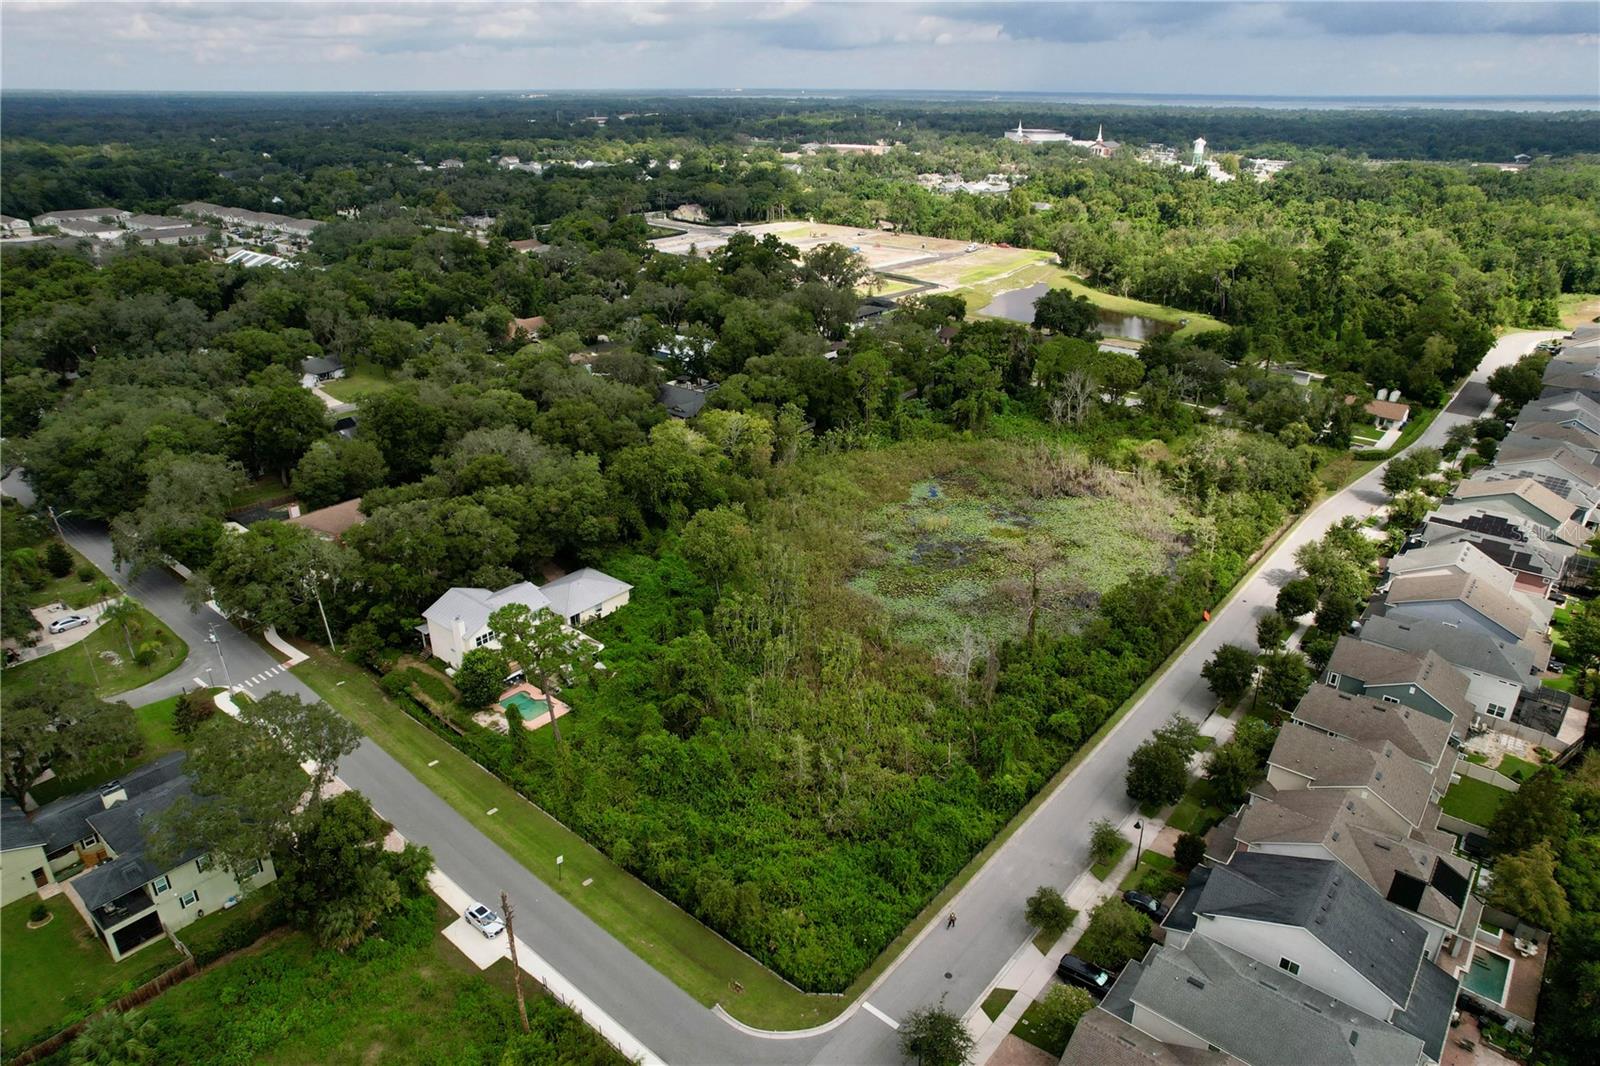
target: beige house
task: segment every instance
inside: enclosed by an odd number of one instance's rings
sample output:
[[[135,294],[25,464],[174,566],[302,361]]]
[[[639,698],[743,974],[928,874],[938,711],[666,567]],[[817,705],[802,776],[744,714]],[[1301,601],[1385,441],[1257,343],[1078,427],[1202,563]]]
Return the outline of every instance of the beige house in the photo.
[[[216,865],[202,847],[194,846],[159,864],[150,856],[147,832],[152,820],[191,793],[191,781],[184,772],[184,753],[163,756],[95,789],[48,803],[26,819],[12,804],[5,812],[6,849],[0,864],[6,902],[56,882],[115,960],[184,927],[213,910],[230,906],[248,888],[266,884],[277,876],[269,858],[259,859],[245,877],[244,886],[229,872]],[[23,843],[12,850],[13,838]]]

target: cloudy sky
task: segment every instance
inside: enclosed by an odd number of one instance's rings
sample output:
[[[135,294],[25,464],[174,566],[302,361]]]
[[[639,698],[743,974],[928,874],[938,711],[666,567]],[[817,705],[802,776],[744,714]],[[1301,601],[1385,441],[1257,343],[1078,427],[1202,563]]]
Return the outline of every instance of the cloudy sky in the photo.
[[[911,2],[323,3],[74,3],[6,1],[0,8],[0,84],[7,88],[118,90],[521,90],[772,87],[1285,95],[1600,95],[1600,0],[1572,3],[1386,2],[940,3]]]

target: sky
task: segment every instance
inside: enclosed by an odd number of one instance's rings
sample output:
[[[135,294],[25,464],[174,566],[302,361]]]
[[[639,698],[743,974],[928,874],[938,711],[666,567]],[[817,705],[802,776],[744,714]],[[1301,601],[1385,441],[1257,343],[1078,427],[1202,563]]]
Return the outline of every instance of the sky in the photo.
[[[1600,2],[1279,2],[1018,3],[598,2],[593,3],[43,2],[7,0],[0,7],[0,86],[7,89],[229,91],[378,91],[810,88],[1326,96],[1600,96]]]

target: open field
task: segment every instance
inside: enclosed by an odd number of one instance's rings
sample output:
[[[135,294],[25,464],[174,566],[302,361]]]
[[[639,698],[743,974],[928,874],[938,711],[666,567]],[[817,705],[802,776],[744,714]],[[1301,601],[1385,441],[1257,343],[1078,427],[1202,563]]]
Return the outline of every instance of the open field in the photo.
[[[976,313],[1001,292],[1043,283],[1082,295],[1107,311],[1175,324],[1188,320],[1176,333],[1182,335],[1226,327],[1211,316],[1124,297],[1091,288],[1055,264],[1053,253],[1036,249],[1010,248],[957,240],[813,222],[777,222],[738,228],[758,238],[772,234],[804,253],[824,243],[839,243],[859,253],[871,270],[892,272],[928,283],[938,291],[955,291],[965,295],[970,313]],[[706,255],[725,244],[731,229],[710,227],[653,241],[654,246],[664,253]],[[889,296],[912,287],[891,278],[878,293]],[[347,398],[347,382],[334,382],[326,390],[342,399]]]
[[[342,402],[356,402],[362,395],[385,391],[394,387],[387,371],[381,368],[363,365],[350,368],[344,378],[328,381],[321,385],[322,390]]]
[[[1070,491],[1041,498],[1022,484],[1033,458],[1026,449],[983,449],[970,457],[975,466],[956,468],[916,483],[907,497],[875,512],[866,537],[875,557],[850,583],[888,609],[897,637],[940,654],[954,654],[969,630],[987,645],[1024,635],[1038,566],[1038,627],[1047,632],[1068,631],[1085,621],[1102,593],[1135,573],[1165,569],[1180,550],[1175,519],[1182,509],[1155,481],[1086,466]]]

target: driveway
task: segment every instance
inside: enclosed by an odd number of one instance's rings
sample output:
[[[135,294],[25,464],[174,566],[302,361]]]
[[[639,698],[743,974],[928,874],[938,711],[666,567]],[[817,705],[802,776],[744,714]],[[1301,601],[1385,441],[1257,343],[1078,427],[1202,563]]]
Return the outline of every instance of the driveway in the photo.
[[[1200,721],[1215,704],[1199,671],[1223,642],[1253,646],[1257,618],[1272,608],[1279,587],[1294,575],[1293,553],[1344,517],[1365,518],[1385,503],[1380,467],[1316,506],[1278,545],[1085,762],[1058,787],[970,881],[951,906],[961,917],[956,929],[945,930],[941,914],[862,999],[869,1009],[851,1011],[834,1027],[818,1034],[758,1034],[737,1028],[702,1006],[630,952],[478,831],[377,746],[367,741],[338,767],[341,778],[364,793],[406,838],[431,848],[438,866],[475,898],[496,899],[501,888],[512,895],[542,957],[671,1064],[901,1064],[894,1023],[914,1008],[941,1001],[958,1014],[969,1011],[1032,932],[1022,918],[1023,900],[1041,883],[1066,887],[1088,866],[1089,825],[1102,816],[1120,823],[1133,809],[1123,790],[1123,771],[1131,750],[1175,711]],[[190,644],[191,660],[168,677],[124,697],[135,703],[165,695],[225,655],[233,680],[262,675],[261,687],[314,699],[315,695],[289,671],[268,675],[278,662],[207,607],[191,614],[177,577],[151,570],[126,587]],[[1425,432],[1418,444],[1438,445],[1449,428],[1484,413],[1489,398],[1485,389],[1451,405]],[[1562,334],[1551,332],[1509,334],[1497,343],[1471,380],[1480,384],[1492,370],[1512,362],[1541,339]],[[108,574],[115,574],[105,530],[73,523],[67,539]],[[219,644],[205,640],[215,625]]]
[[[59,604],[29,609],[41,627],[38,641],[34,646],[18,648],[18,661],[23,662],[43,657],[81,642],[98,629],[100,624],[99,618],[107,606],[103,602],[79,609],[71,609]],[[73,615],[90,619],[90,624],[74,628],[58,634],[50,634],[49,627],[54,621]]]

